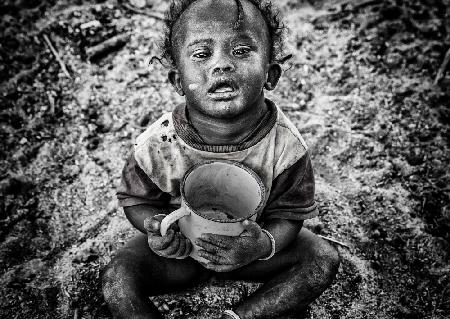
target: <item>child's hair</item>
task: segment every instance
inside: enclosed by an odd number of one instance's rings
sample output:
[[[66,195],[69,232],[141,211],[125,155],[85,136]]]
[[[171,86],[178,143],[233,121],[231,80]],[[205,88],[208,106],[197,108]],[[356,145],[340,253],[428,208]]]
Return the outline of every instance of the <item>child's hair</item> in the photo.
[[[251,3],[260,11],[267,25],[269,33],[270,51],[270,62],[278,62],[277,56],[283,53],[283,34],[285,27],[280,18],[278,10],[275,10],[271,2],[264,0],[247,0]],[[173,27],[184,11],[193,3],[198,0],[173,0],[166,14],[166,30],[163,44],[162,45],[162,57],[172,66],[176,66],[176,57],[173,46]],[[241,26],[243,9],[241,0],[235,0],[237,7],[237,16],[234,28],[238,29]]]

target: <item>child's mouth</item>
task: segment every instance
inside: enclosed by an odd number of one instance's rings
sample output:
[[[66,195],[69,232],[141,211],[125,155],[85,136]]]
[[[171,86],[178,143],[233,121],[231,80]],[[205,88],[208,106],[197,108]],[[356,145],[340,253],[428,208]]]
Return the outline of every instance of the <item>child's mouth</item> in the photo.
[[[235,90],[232,87],[228,86],[222,86],[213,91],[213,93],[219,93],[232,92]]]
[[[227,80],[221,80],[213,83],[208,91],[208,96],[213,99],[216,100],[225,100],[234,98],[237,95],[238,91],[236,86],[233,81]]]

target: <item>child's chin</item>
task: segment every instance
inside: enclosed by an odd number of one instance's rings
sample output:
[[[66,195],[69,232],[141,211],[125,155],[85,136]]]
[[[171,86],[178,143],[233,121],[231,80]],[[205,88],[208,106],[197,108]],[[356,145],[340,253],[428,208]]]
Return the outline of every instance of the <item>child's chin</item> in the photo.
[[[232,119],[238,117],[243,112],[239,112],[234,110],[224,110],[222,111],[216,112],[213,114],[210,115],[213,117],[223,119]]]
[[[212,117],[219,118],[231,118],[229,119],[234,118],[238,116],[244,112],[244,108],[242,105],[238,104],[233,101],[216,101],[213,106],[208,108],[205,113],[210,116]]]

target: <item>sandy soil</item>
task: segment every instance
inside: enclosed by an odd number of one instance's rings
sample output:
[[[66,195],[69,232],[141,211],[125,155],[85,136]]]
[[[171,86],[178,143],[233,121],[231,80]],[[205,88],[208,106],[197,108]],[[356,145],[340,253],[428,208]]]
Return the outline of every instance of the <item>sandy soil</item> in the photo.
[[[358,2],[309,2],[283,0],[277,2],[289,27],[285,51],[294,56],[284,64],[284,76],[271,97],[295,123],[311,148],[315,170],[320,216],[306,226],[319,234],[335,238],[343,263],[336,281],[310,308],[310,318],[444,318],[450,317],[449,260],[449,126],[450,82],[448,77],[434,84],[436,73],[450,44],[450,1],[400,1]],[[69,5],[64,1],[8,1],[3,6],[0,71],[8,76],[1,79],[0,135],[3,141],[0,159],[0,318],[111,318],[101,295],[99,275],[117,248],[136,232],[116,205],[115,194],[122,167],[135,139],[149,123],[181,102],[166,80],[167,69],[159,63],[148,64],[157,53],[163,24],[159,18],[166,4],[162,1],[148,0],[142,11],[151,12],[156,18],[130,10],[111,0],[107,1],[78,1]],[[256,289],[259,285],[245,282],[224,282],[213,280],[202,286],[182,293],[152,298],[167,318],[212,318]],[[124,47],[91,62],[86,59],[89,48],[103,40],[126,32],[130,32],[130,39]],[[69,79],[45,43],[44,35],[48,36],[68,69]]]

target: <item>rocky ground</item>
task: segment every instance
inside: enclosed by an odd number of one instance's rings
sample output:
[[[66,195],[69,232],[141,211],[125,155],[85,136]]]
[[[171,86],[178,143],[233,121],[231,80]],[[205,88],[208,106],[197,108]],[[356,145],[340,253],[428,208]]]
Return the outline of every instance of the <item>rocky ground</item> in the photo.
[[[335,283],[310,308],[310,318],[444,318],[450,317],[449,242],[450,211],[449,202],[449,134],[450,74],[441,67],[450,44],[450,4],[449,0],[335,1],[330,2],[277,0],[288,27],[285,52],[294,55],[283,65],[284,74],[280,84],[271,96],[295,123],[310,146],[315,168],[320,217],[310,221],[307,226],[317,233],[335,239],[342,258],[342,265]],[[135,233],[116,204],[115,193],[123,164],[136,136],[151,122],[180,102],[166,80],[167,69],[160,63],[149,63],[157,55],[166,2],[157,0],[137,1],[44,1],[10,0],[0,5],[3,15],[0,22],[0,137],[2,141],[0,160],[0,318],[111,318],[101,296],[99,276],[116,249]],[[214,318],[223,310],[250,293],[259,285],[245,282],[223,282],[214,280],[202,286],[182,293],[152,298],[167,318]],[[115,42],[105,46],[106,39]]]

